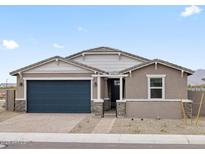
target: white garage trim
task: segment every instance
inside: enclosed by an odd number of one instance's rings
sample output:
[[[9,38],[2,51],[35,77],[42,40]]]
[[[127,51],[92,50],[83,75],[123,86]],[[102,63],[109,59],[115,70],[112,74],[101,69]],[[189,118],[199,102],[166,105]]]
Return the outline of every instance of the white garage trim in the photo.
[[[25,77],[22,79],[27,80],[91,80],[94,78],[90,77],[56,77],[58,78],[54,77],[44,77],[40,78],[38,77],[34,78],[30,77]]]
[[[91,88],[90,86],[91,96],[90,94],[91,98],[90,98],[92,102],[93,98],[93,86],[92,88],[93,84],[93,78],[91,77],[65,77],[67,78],[63,77],[62,78],[60,77],[56,78],[52,77],[36,78],[26,77],[22,78],[24,79],[24,98],[23,98],[25,101],[25,110],[27,113],[27,81],[30,80],[88,80],[92,81],[90,83]]]

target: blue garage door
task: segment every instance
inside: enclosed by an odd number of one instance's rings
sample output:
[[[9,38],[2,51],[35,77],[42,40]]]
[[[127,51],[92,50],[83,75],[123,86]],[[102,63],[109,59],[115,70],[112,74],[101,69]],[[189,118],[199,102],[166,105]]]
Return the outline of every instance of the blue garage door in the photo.
[[[27,110],[28,112],[37,113],[89,113],[90,111],[90,101],[91,103],[90,96],[90,81],[80,80],[51,80],[53,81],[47,80],[30,80],[28,81],[27,82]]]

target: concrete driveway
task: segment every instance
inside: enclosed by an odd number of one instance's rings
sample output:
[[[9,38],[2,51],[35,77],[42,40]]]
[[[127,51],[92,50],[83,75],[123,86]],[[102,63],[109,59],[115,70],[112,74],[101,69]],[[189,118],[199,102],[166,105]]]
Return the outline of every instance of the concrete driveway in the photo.
[[[82,120],[91,114],[58,114],[50,113],[52,114],[42,113],[26,113],[14,117],[10,119],[0,122],[0,132],[32,132],[51,133],[69,133],[70,130],[74,127]]]

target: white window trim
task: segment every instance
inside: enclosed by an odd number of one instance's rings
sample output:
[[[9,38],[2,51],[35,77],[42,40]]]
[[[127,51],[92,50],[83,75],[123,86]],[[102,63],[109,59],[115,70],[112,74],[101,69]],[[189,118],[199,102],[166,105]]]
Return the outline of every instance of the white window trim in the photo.
[[[165,98],[165,79],[166,75],[164,74],[147,74],[146,77],[147,75],[147,79],[148,83],[147,81],[148,85],[147,83],[148,95],[148,99],[151,100],[164,100]],[[150,79],[153,78],[162,78],[162,87],[150,87]],[[162,98],[151,98],[151,90],[152,88],[157,89],[162,89]]]

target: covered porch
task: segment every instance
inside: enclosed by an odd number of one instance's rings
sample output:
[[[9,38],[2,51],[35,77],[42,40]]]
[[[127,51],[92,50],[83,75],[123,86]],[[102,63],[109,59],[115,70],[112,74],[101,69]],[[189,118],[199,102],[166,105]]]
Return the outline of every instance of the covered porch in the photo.
[[[94,83],[95,89],[94,91],[96,92],[95,97],[92,101],[93,103],[94,111],[95,115],[99,116],[104,117],[104,113],[112,111],[117,114],[115,115],[118,116],[121,114],[120,110],[122,107],[123,106],[119,104],[123,104],[124,106],[124,111],[125,109],[125,99],[124,101],[125,95],[125,78],[129,75],[119,74],[94,74],[96,75],[92,75]]]

